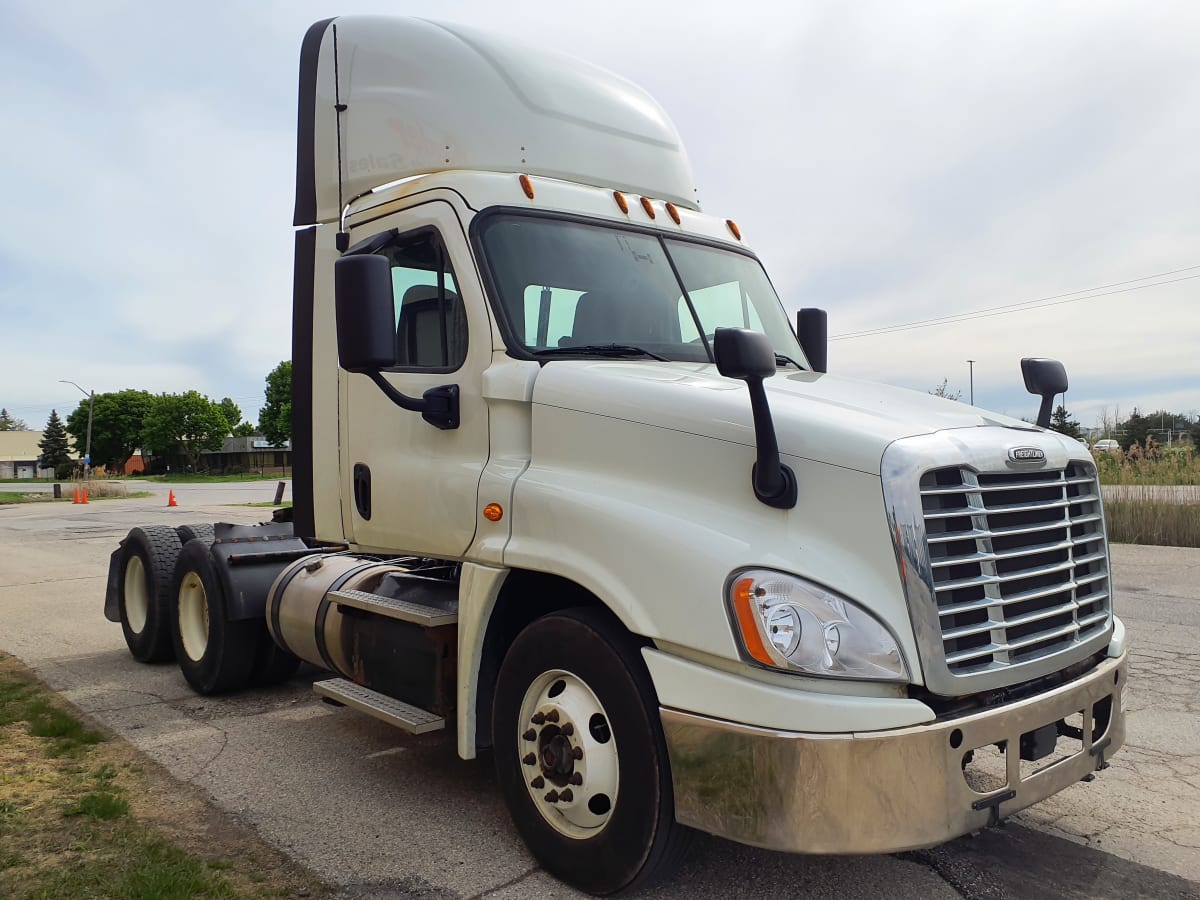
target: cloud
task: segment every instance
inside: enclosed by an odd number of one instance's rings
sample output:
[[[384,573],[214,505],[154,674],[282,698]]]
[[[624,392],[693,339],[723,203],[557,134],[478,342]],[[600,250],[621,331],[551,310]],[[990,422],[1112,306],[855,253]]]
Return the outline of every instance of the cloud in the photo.
[[[772,3],[657,5],[622,1],[597,4],[462,2],[438,8],[432,15],[506,33],[604,65],[647,87],[672,116],[687,144],[706,211],[735,218],[765,263],[787,308],[827,306],[835,334],[1038,298],[1200,263],[1200,118],[1200,70],[1193,62],[1200,7],[1186,3],[817,3],[788,8]],[[140,387],[233,396],[253,419],[266,373],[289,352],[296,70],[300,39],[310,23],[329,14],[324,3],[162,5],[130,1],[13,8],[0,42],[0,156],[8,214],[0,218],[1,402],[37,422],[74,391],[56,381],[66,376],[98,390]],[[944,379],[967,391],[967,358],[975,359],[976,402],[1002,411],[1031,414],[1016,365],[1022,355],[1052,355],[1065,360],[1074,387],[1067,399],[1082,422],[1104,405],[1200,408],[1200,377],[1194,357],[1198,280],[954,325],[835,342],[830,349],[834,371],[929,390]],[[430,15],[427,3],[355,3],[351,12]]]

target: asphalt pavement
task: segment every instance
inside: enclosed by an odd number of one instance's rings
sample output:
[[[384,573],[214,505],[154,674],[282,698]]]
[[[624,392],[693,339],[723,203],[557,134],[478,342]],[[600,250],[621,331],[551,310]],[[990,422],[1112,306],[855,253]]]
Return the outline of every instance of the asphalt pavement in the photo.
[[[128,655],[119,627],[102,618],[107,557],[132,525],[216,521],[254,522],[269,518],[269,510],[236,505],[273,499],[275,481],[236,484],[148,485],[152,499],[0,506],[0,649],[16,654],[70,701],[212,799],[350,898],[416,896],[513,898],[578,896],[538,869],[510,825],[488,758],[460,761],[450,733],[412,737],[366,717],[319,703],[310,685],[324,674],[308,667],[284,686],[212,699],[192,694],[174,664],[139,665]],[[1006,825],[922,853],[864,857],[800,857],[758,850],[699,834],[683,869],[671,881],[641,896],[659,898],[714,898],[766,896],[940,898],[1200,897],[1200,565],[1200,550],[1116,545],[1112,549],[1117,609],[1129,629],[1133,649],[1127,743],[1109,769],[1014,817]],[[165,506],[171,488],[180,506]]]

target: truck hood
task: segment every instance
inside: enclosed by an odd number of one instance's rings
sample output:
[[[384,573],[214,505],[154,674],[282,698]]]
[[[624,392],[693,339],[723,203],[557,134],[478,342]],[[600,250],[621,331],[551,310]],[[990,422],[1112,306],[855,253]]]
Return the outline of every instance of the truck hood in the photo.
[[[782,453],[879,475],[883,450],[896,439],[949,429],[997,426],[1028,434],[1043,430],[1028,423],[921,392],[827,374],[781,369],[777,375],[764,381]],[[542,367],[534,384],[533,403],[755,446],[755,438],[748,391],[744,383],[720,376],[714,365],[677,362],[635,361],[556,360]]]

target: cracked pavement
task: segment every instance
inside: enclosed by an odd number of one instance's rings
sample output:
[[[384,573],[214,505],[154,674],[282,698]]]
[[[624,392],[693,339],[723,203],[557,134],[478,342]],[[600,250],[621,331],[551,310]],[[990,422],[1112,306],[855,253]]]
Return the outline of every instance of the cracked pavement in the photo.
[[[459,761],[451,736],[436,733],[413,738],[371,719],[319,703],[310,686],[322,673],[307,667],[281,687],[210,699],[192,693],[173,664],[141,666],[128,656],[119,626],[105,621],[102,610],[108,555],[129,528],[139,524],[262,520],[267,511],[219,505],[271,499],[274,483],[175,487],[183,507],[165,508],[165,492],[151,499],[72,505],[0,507],[0,650],[16,654],[71,702],[163,765],[332,885],[339,897],[517,898],[578,896],[538,869],[511,827],[487,759]],[[772,853],[699,834],[683,869],[667,883],[640,896],[659,898],[713,898],[766,896],[946,898],[1200,897],[1200,550],[1117,545],[1112,548],[1117,609],[1129,630],[1133,669],[1127,693],[1128,737],[1110,768],[992,829],[930,850],[892,856],[804,857]]]

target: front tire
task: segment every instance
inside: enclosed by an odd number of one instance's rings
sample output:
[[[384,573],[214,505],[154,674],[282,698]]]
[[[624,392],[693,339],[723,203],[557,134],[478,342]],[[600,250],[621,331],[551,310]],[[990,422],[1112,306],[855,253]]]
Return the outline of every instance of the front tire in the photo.
[[[122,558],[118,606],[122,629],[128,648],[135,659],[147,663],[170,660],[173,654],[170,620],[171,616],[171,577],[181,547],[175,529],[163,525],[133,528],[121,545]]]
[[[681,859],[690,833],[674,821],[674,802],[669,763],[653,687],[638,649],[624,629],[604,611],[575,609],[550,614],[525,628],[510,647],[500,668],[493,711],[494,753],[498,776],[512,818],[532,853],[550,874],[580,889],[602,895],[645,884],[668,873]]]
[[[259,621],[228,621],[223,586],[217,574],[208,544],[203,539],[193,539],[183,547],[176,562],[172,583],[172,595],[175,599],[172,634],[177,660],[185,678],[194,690],[203,695],[215,694],[245,687],[254,665]]]

